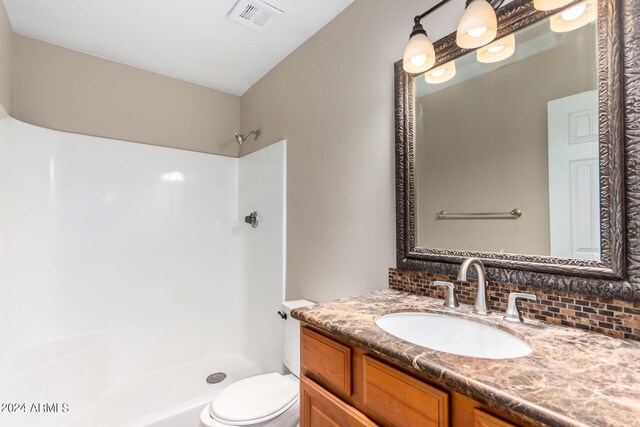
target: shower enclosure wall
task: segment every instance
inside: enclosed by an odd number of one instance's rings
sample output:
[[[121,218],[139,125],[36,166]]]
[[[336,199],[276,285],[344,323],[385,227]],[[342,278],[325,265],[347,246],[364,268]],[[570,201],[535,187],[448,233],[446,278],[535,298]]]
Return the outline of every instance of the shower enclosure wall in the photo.
[[[108,426],[131,425],[196,426],[200,409],[228,382],[261,372],[281,369],[281,320],[278,315],[284,287],[285,141],[238,159],[53,131],[29,125],[5,116],[0,122],[0,402],[25,403],[25,409],[0,413],[0,425],[23,426]],[[228,379],[217,385],[206,384],[206,376],[217,371],[227,372]],[[243,222],[244,216],[255,210],[260,216],[260,225],[255,230]],[[33,411],[32,403],[58,404],[56,412]]]

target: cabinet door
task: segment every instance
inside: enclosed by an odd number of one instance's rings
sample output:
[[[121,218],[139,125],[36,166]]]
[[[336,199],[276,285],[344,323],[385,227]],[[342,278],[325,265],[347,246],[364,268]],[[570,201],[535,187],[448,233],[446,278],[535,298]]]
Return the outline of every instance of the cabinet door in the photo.
[[[488,413],[476,408],[474,411],[474,427],[516,427],[515,425],[507,422]]]
[[[301,330],[301,366],[304,374],[333,392],[348,398],[352,392],[351,365],[351,349],[346,346],[304,327]]]
[[[448,394],[368,356],[364,356],[363,363],[364,396],[363,401],[366,413],[384,426],[421,427],[449,427],[449,417]]]
[[[302,376],[300,381],[301,383],[300,395],[301,403],[301,427],[375,427],[376,425],[364,415],[352,407],[342,401],[306,377]]]

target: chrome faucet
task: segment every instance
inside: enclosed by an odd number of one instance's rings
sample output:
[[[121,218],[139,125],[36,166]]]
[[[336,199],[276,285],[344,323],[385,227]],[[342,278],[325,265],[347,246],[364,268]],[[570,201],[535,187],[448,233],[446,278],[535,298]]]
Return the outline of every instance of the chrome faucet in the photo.
[[[433,284],[435,286],[442,286],[447,288],[447,292],[445,297],[443,307],[449,309],[454,309],[460,306],[457,297],[455,293],[455,288],[453,283],[441,281],[434,281]]]
[[[511,322],[523,322],[524,320],[522,315],[517,305],[517,299],[526,299],[536,301],[537,297],[532,294],[513,292],[512,291],[509,295],[507,308],[503,320]]]
[[[469,258],[462,263],[459,270],[457,278],[458,281],[467,281],[467,274],[468,270],[471,266],[475,266],[476,268],[478,279],[478,287],[473,312],[482,315],[487,315],[492,312],[489,307],[489,304],[486,286],[486,275],[484,266],[480,260],[476,258]]]

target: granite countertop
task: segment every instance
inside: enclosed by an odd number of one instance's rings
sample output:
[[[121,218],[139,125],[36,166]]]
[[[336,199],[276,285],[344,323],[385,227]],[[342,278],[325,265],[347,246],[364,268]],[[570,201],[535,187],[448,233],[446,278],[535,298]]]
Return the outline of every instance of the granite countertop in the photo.
[[[522,324],[512,324],[502,321],[502,313],[480,316],[473,314],[471,306],[464,305],[453,311],[442,309],[442,300],[391,290],[383,290],[294,310],[291,316],[347,342],[362,347],[386,360],[409,368],[419,376],[470,397],[489,407],[506,407],[521,421],[560,426],[640,426],[640,342],[617,339],[573,328],[557,326],[528,319]],[[521,358],[496,360],[474,358],[436,351],[415,345],[386,333],[375,324],[375,319],[382,315],[400,311],[427,311],[459,316],[495,325],[524,339],[534,349],[531,354]]]

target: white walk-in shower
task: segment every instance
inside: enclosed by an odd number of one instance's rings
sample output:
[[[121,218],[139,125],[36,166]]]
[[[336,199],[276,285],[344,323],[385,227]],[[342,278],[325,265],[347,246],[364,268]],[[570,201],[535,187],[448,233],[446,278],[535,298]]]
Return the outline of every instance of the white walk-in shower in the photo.
[[[285,173],[285,141],[238,159],[46,130],[6,117],[0,120],[0,402],[20,404],[0,413],[0,426],[196,426],[201,408],[225,385],[243,377],[281,369],[281,320],[277,313],[283,299],[284,277]],[[228,379],[216,385],[206,384],[206,376],[215,372],[225,372]],[[260,225],[255,229],[244,223],[244,217],[255,210],[260,216]],[[33,404],[48,404],[36,411]]]

